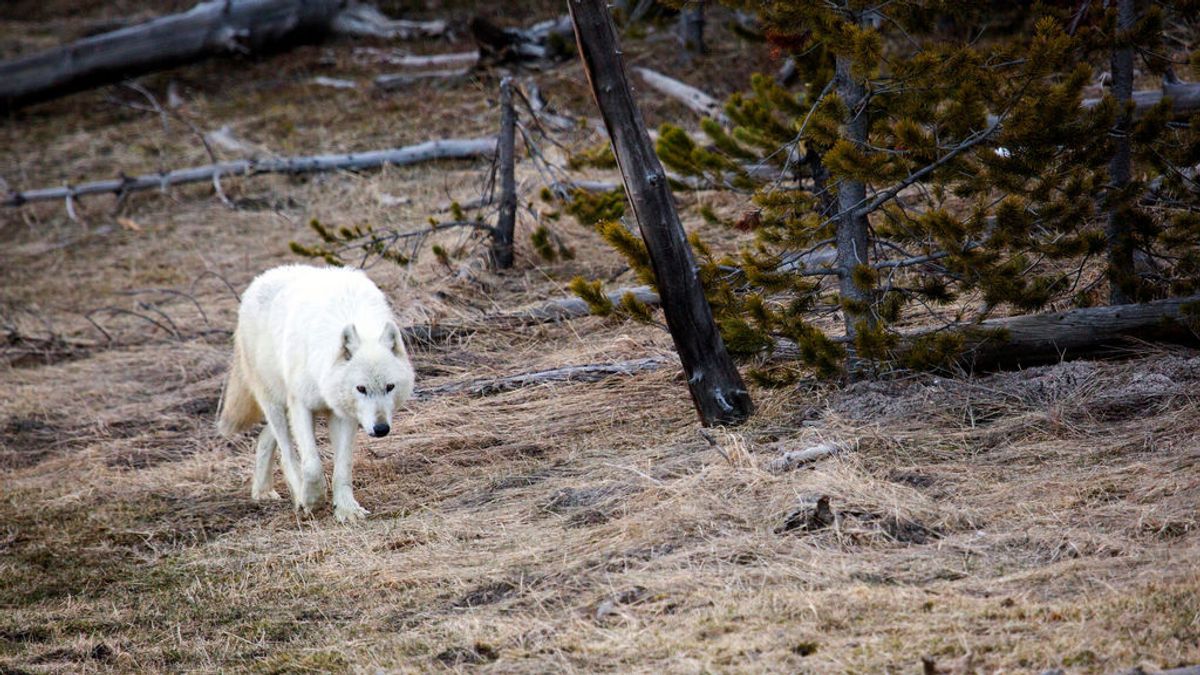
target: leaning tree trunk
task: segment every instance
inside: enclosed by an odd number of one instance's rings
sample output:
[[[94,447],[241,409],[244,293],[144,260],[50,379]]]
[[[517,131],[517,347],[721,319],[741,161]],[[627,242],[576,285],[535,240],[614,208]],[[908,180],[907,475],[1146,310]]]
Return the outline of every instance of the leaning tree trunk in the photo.
[[[869,264],[868,251],[869,241],[867,216],[863,208],[866,203],[866,184],[860,180],[847,179],[840,182],[837,189],[839,210],[836,232],[837,257],[836,261],[846,334],[850,341],[850,372],[854,373],[853,342],[859,331],[872,323],[870,308],[871,291],[856,280],[855,269],[865,269]],[[868,118],[866,110],[866,91],[862,82],[858,81],[852,72],[853,56],[839,54],[836,58],[836,89],[846,108],[845,139],[861,149],[866,147],[868,139]]]
[[[180,65],[218,54],[254,52],[314,38],[330,31],[332,22],[342,6],[342,0],[213,0],[197,4],[192,10],[97,36],[0,64],[0,110],[9,110],[101,85],[116,82],[150,72]]]
[[[492,237],[492,258],[494,266],[499,269],[507,269],[512,267],[515,223],[517,206],[515,183],[515,110],[513,104],[513,82],[511,76],[505,76],[500,83],[501,124],[498,149],[498,159],[500,179],[501,198],[497,225]]]
[[[1116,36],[1111,61],[1112,93],[1122,109],[1113,132],[1114,140],[1114,153],[1109,164],[1108,209],[1106,229],[1108,272],[1110,283],[1110,305],[1126,304],[1134,301],[1132,287],[1134,283],[1133,245],[1127,214],[1131,205],[1127,189],[1132,173],[1131,132],[1133,83],[1133,45],[1128,43],[1136,17],[1135,0],[1118,0]]]
[[[568,0],[578,47],[594,97],[604,119],[632,209],[648,249],[666,319],[686,375],[689,389],[703,425],[740,423],[752,413],[753,406],[747,390],[723,342],[698,277],[693,256],[675,207],[664,169],[655,154],[642,117],[632,98],[614,25],[605,0]]]

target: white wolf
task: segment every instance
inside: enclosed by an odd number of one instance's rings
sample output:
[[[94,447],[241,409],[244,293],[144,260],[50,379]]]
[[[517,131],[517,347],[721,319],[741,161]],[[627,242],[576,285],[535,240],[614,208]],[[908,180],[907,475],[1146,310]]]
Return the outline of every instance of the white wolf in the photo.
[[[334,450],[333,499],[335,517],[342,522],[363,518],[368,514],[354,499],[351,481],[352,459],[356,422],[373,438],[388,435],[394,407],[411,396],[415,377],[399,330],[384,295],[362,271],[294,265],[271,269],[254,279],[243,295],[234,340],[234,356],[219,410],[219,432],[228,437],[264,419],[268,422],[258,438],[252,496],[255,500],[280,498],[271,488],[276,445],[295,506],[310,511],[325,495],[326,484],[314,433],[314,415],[328,415],[330,440]]]

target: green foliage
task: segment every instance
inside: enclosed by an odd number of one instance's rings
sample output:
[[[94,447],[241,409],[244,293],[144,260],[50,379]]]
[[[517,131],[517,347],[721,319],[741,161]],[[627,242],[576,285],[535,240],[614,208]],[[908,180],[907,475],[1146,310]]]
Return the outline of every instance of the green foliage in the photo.
[[[296,255],[312,259],[320,259],[332,266],[344,266],[350,263],[343,257],[348,253],[352,253],[365,261],[375,256],[398,265],[408,265],[411,261],[410,256],[394,248],[395,233],[388,231],[379,231],[370,225],[343,226],[332,230],[315,218],[310,221],[309,226],[321,240],[321,244],[311,246],[295,241],[289,242],[289,248]]]
[[[625,258],[640,280],[644,283],[651,284],[655,282],[649,254],[645,244],[639,236],[630,231],[619,221],[608,221],[597,224],[597,231],[604,240]]]
[[[602,281],[590,281],[578,275],[569,283],[569,289],[577,296],[586,302],[591,313],[598,316],[611,316],[615,308],[613,303],[604,292]]]
[[[854,0],[770,0],[730,3],[757,11],[764,36],[779,56],[793,59],[801,82],[795,92],[760,74],[724,105],[729,127],[707,118],[699,124],[705,140],[669,123],[660,128],[655,150],[667,168],[715,187],[752,192],[752,208],[739,218],[723,220],[707,205],[697,210],[706,223],[741,232],[736,252],[715,253],[697,236],[691,237],[701,281],[730,351],[756,355],[793,342],[802,364],[822,375],[838,374],[849,352],[860,362],[924,369],[949,369],[980,336],[965,329],[991,315],[1093,303],[1106,285],[1122,285],[1138,300],[1200,291],[1200,194],[1194,169],[1200,162],[1200,114],[1183,124],[1166,104],[1141,113],[1128,134],[1133,144],[1134,179],[1125,189],[1113,189],[1109,176],[1121,106],[1109,97],[1085,108],[1081,104],[1115,47],[1133,45],[1153,74],[1186,60],[1162,38],[1164,26],[1195,26],[1194,0],[1147,5],[1132,30],[1116,31],[1115,9],[1096,10],[1071,34],[1074,11],[997,2],[867,3]],[[641,241],[610,218],[592,217],[607,242],[624,255],[641,279],[653,281]],[[841,268],[824,256],[840,228],[864,216],[869,225],[869,249],[841,257],[867,261]],[[1135,250],[1135,268],[1105,269],[1104,254],[1115,245]],[[820,317],[842,316],[852,338],[839,343],[818,326]],[[841,213],[838,191],[859,185],[867,198],[853,207],[862,214]],[[955,326],[904,343],[900,325]],[[850,109],[853,93],[834,76],[840,70],[869,94],[860,108]],[[771,179],[751,178],[747,165],[776,169]],[[1105,235],[1110,213],[1123,232],[1116,241]],[[792,375],[765,371],[762,382],[788,380]],[[851,125],[866,125],[865,143],[849,133]],[[600,210],[594,200],[578,210],[590,216]]]
[[[548,262],[553,262],[557,260],[558,256],[558,252],[552,244],[549,230],[544,226],[540,226],[531,234],[531,242],[535,250],[540,257]]]
[[[580,152],[571,155],[568,160],[568,168],[576,170],[588,167],[607,169],[616,168],[617,162],[610,143],[605,141]]]
[[[565,212],[574,217],[581,224],[590,227],[602,222],[617,220],[624,215],[626,202],[623,189],[619,189],[608,192],[593,192],[580,189],[573,192],[569,201],[564,208]]]
[[[442,246],[435,243],[431,248],[431,250],[438,262],[447,268],[451,268],[451,261],[449,252]]]

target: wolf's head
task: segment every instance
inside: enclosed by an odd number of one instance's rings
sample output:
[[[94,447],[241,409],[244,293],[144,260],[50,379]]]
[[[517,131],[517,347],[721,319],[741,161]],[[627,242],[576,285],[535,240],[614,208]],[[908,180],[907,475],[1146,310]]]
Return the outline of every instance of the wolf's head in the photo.
[[[396,405],[411,397],[414,381],[414,374],[398,328],[390,320],[376,340],[363,340],[353,323],[343,329],[332,386],[335,391],[327,392],[326,397],[334,407],[334,412],[345,417],[355,417],[368,436],[385,437],[390,431],[390,421]]]

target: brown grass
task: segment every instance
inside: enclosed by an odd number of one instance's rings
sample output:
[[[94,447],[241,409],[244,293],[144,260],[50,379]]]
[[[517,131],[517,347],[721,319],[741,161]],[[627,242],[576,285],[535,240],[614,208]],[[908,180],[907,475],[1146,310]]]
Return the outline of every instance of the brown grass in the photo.
[[[31,333],[48,329],[92,347],[0,373],[0,671],[74,672],[99,670],[396,671],[460,670],[913,672],[927,656],[941,672],[1037,671],[1106,672],[1137,665],[1155,668],[1200,662],[1200,574],[1196,572],[1200,356],[1150,350],[1124,363],[1078,363],[970,379],[919,377],[884,382],[753,391],[760,411],[747,426],[714,434],[731,463],[700,438],[680,375],[671,369],[588,384],[535,387],[484,398],[444,397],[409,406],[389,438],[364,444],[355,474],[359,501],[374,514],[363,525],[338,527],[327,509],[301,520],[285,505],[249,501],[250,439],[229,443],[215,436],[214,415],[236,304],[221,278],[240,288],[261,269],[290,260],[288,240],[312,241],[305,222],[418,227],[440,202],[475,196],[483,166],[440,164],[367,174],[229,181],[225,189],[244,206],[230,212],[203,186],[134,197],[115,215],[111,198],[85,200],[78,225],[53,203],[0,214],[0,309]],[[491,130],[490,83],[393,95],[323,90],[305,83],[313,72],[366,77],[347,44],[304,49],[228,73],[214,63],[147,79],[156,92],[171,78],[185,84],[188,117],[206,129],[229,124],[238,136],[278,153],[367,148]],[[6,123],[0,176],[23,187],[207,161],[203,151],[178,125],[165,134],[157,118],[109,106],[99,91],[38,108]],[[370,270],[406,320],[461,320],[561,294],[572,274],[609,274],[621,265],[592,234],[568,222],[556,227],[580,255],[575,262],[533,264],[526,220],[513,273],[458,282],[427,255],[409,271],[382,265]],[[482,331],[450,344],[413,352],[421,385],[572,364],[670,354],[670,338],[657,329],[588,319],[560,325]],[[776,454],[825,441],[850,442],[855,450],[779,476],[763,469]],[[119,344],[110,346],[82,314],[98,307],[139,308],[151,301],[186,333],[178,340],[130,314],[96,316]],[[824,530],[777,532],[788,513],[826,494],[838,519]],[[536,76],[556,101],[588,111],[577,66]],[[671,67],[670,44],[652,39],[631,49],[634,57]],[[703,199],[732,214],[744,205],[726,195],[682,197],[685,208]],[[649,104],[651,119],[691,119],[671,106]],[[164,287],[188,292],[204,312],[185,297],[126,292]],[[383,207],[380,193],[413,198],[411,206]]]

